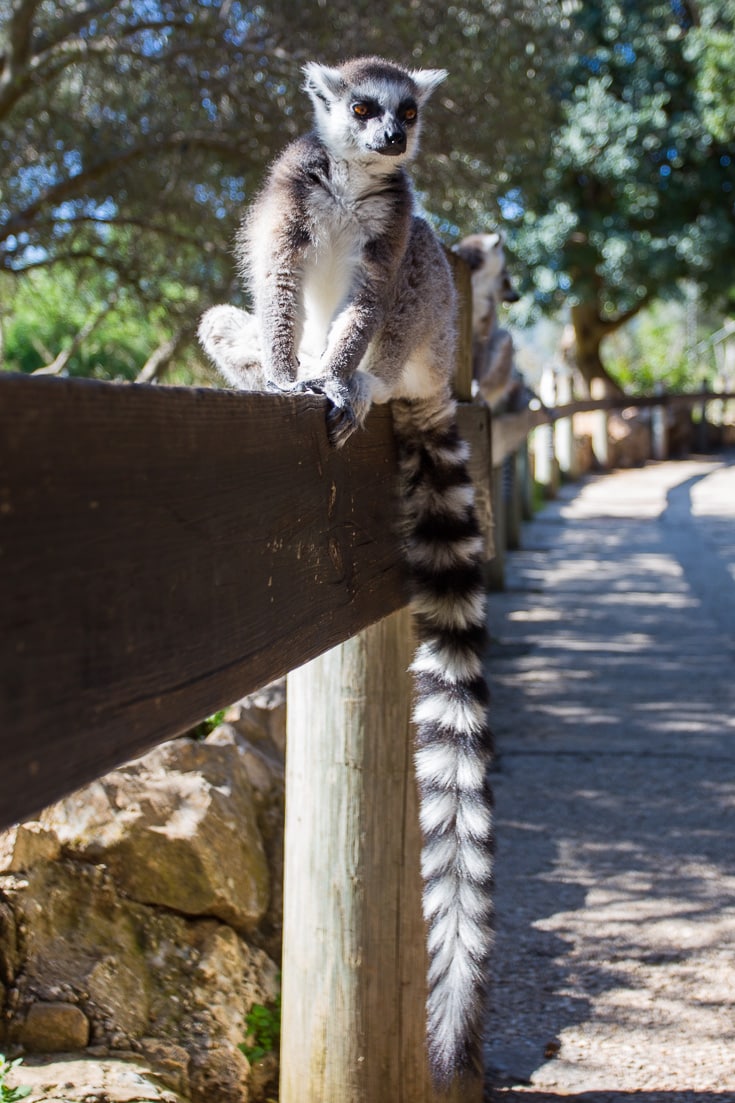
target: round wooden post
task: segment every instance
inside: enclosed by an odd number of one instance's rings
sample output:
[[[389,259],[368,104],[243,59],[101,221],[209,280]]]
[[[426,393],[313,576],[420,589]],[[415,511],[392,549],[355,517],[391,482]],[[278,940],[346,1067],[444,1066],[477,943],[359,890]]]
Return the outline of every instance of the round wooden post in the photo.
[[[521,515],[522,520],[529,521],[534,518],[534,475],[528,437],[526,437],[517,454],[517,468],[520,491]]]
[[[481,1103],[481,1083],[457,1085],[450,1095],[437,1095],[432,1088],[425,1055],[425,933],[420,907],[420,846],[409,721],[411,684],[406,671],[413,654],[409,613],[403,609],[291,674],[288,680],[288,743],[287,747],[281,1082],[281,1103],[435,1103]]]
[[[506,505],[503,492],[503,464],[492,468],[491,494],[492,500],[493,535],[493,554],[486,564],[485,571],[485,584],[488,590],[495,591],[503,590],[505,585],[505,567],[507,543],[506,532]]]
[[[503,487],[506,530],[506,546],[508,550],[518,550],[521,546],[521,528],[522,514],[519,470],[520,462],[518,453],[514,452],[504,460],[503,471]]]
[[[576,452],[576,444],[574,434],[574,415],[557,420],[554,426],[555,442],[555,448],[561,474],[568,480],[575,480],[579,475]],[[568,368],[559,370],[556,380],[556,402],[560,407],[572,402],[572,383],[571,374]]]
[[[668,415],[666,407],[661,405],[651,407],[652,458],[656,460],[668,460]],[[657,382],[654,387],[656,395],[663,395],[665,390],[663,383]]]
[[[609,431],[608,427],[609,411],[603,408],[595,411],[594,416],[592,438],[592,447],[595,458],[600,467],[605,468],[610,466]],[[590,387],[590,395],[593,400],[603,400],[606,396],[606,389],[604,381],[600,379],[592,379]]]

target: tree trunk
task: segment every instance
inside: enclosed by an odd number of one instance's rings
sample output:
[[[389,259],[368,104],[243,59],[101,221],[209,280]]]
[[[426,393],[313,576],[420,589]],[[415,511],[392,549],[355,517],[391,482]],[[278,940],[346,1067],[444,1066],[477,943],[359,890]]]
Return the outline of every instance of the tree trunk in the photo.
[[[649,300],[649,294],[642,298],[633,306],[614,317],[603,317],[598,296],[591,297],[580,296],[581,301],[571,307],[571,319],[575,336],[575,359],[576,365],[588,388],[592,397],[619,396],[625,393],[618,383],[609,375],[602,361],[600,347],[604,338],[619,329],[640,312]],[[596,380],[600,381],[597,386],[593,385]],[[592,395],[594,389],[597,393]]]
[[[575,363],[591,394],[597,389],[592,381],[600,379],[602,386],[602,394],[596,396],[622,394],[622,389],[612,378],[605,368],[601,358],[600,346],[604,338],[618,327],[616,323],[608,322],[600,316],[599,304],[596,300],[579,302],[571,308],[571,318],[575,336]]]

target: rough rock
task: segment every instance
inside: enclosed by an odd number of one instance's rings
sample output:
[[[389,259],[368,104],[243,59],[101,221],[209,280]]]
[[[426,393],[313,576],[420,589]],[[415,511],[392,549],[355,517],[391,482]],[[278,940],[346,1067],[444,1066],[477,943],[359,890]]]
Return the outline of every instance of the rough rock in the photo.
[[[258,926],[258,942],[275,960],[280,960],[282,936],[283,898],[283,863],[286,723],[285,679],[268,686],[234,706],[228,713],[230,723],[212,733],[209,740],[216,741],[231,732],[235,733],[243,764],[252,787],[259,828],[271,877],[271,893],[268,907]]]
[[[234,732],[221,731],[217,741],[173,740],[100,779],[45,811],[39,819],[44,830],[55,836],[66,852],[92,862],[104,861],[120,889],[134,901],[161,906],[192,916],[215,916],[242,932],[251,931],[266,912],[269,899],[270,878],[256,816],[252,787],[242,764]]]
[[[25,1058],[24,1063],[12,1072],[12,1087],[26,1086],[32,1089],[26,1103],[125,1103],[186,1103],[184,1097],[162,1085],[148,1064],[130,1053],[121,1058],[106,1058],[96,1057],[57,1059]]]
[[[0,1048],[48,1053],[61,1048],[106,1062],[111,1055],[136,1054],[145,1059],[169,1094],[156,1094],[146,1085],[134,1096],[127,1080],[118,1091],[109,1068],[104,1074],[105,1093],[75,1094],[62,1086],[60,1098],[68,1100],[184,1100],[190,1103],[257,1103],[266,1091],[259,1069],[255,1077],[238,1047],[246,1038],[246,1017],[254,1002],[268,1004],[277,992],[277,965],[252,940],[269,904],[269,875],[259,823],[278,816],[269,810],[282,801],[282,772],[269,737],[245,739],[233,726],[224,725],[201,743],[187,738],[174,740],[105,777],[0,837],[0,993],[4,1014],[0,1022]],[[274,753],[275,766],[269,779],[268,757]],[[90,1078],[93,1066],[82,1062]]]
[[[89,1042],[90,1028],[89,1020],[79,1008],[72,1004],[56,1001],[31,1004],[26,1018],[20,1029],[19,1040],[24,1047],[32,1051],[52,1053],[85,1049]]]

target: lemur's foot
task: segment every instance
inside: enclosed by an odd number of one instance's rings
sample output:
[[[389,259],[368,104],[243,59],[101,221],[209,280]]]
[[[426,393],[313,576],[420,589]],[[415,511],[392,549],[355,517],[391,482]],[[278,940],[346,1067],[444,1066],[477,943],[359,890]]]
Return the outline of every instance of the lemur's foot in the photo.
[[[290,395],[296,393],[300,393],[298,389],[298,384],[294,383],[277,383],[271,380],[267,380],[265,386],[265,391],[270,394],[285,395]]]

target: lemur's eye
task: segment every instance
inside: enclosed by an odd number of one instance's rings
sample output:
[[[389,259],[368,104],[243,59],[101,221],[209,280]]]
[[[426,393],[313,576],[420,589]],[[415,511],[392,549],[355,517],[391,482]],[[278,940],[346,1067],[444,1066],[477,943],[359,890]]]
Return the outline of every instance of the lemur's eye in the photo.
[[[404,120],[408,122],[414,121],[417,117],[418,112],[416,108],[410,107],[405,110],[403,114]]]
[[[364,103],[357,103],[352,106],[352,110],[355,115],[360,118],[367,118],[371,113],[368,105]]]

